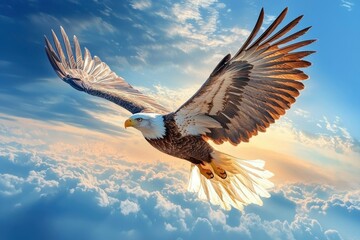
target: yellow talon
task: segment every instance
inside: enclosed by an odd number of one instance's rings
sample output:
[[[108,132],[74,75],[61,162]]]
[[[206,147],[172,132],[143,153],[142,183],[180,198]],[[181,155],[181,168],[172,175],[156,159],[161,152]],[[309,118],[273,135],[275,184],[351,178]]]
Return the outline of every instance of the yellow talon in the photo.
[[[212,161],[210,164],[214,171],[216,175],[218,175],[220,178],[225,179],[227,178],[227,174],[225,170],[220,167],[219,167]]]
[[[204,168],[202,164],[197,164],[197,166],[199,169],[201,174],[208,179],[212,179],[214,176],[213,172],[210,169]]]

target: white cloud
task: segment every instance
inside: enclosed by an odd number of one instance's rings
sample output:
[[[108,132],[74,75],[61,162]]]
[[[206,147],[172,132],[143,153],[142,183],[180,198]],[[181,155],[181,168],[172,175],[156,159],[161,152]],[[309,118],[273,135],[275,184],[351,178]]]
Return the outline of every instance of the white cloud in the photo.
[[[327,117],[324,116],[323,119],[319,120],[316,124],[316,126],[324,130],[325,130],[326,128],[327,132],[312,133],[312,134],[300,130],[296,130],[293,127],[293,131],[297,134],[299,140],[304,143],[308,143],[323,148],[334,150],[340,153],[350,153],[354,151],[355,147],[355,140],[348,131],[347,129],[341,126],[341,121],[340,117],[335,117],[335,121],[329,121]],[[309,119],[310,113],[306,111],[297,109],[295,113],[304,117]]]
[[[211,223],[207,218],[199,217],[195,220],[195,221],[192,229],[194,237],[198,237],[199,240],[201,235],[202,237],[205,232],[207,235],[211,235],[214,231],[213,227]]]
[[[174,4],[173,9],[172,7],[173,14],[178,20],[181,23],[186,23],[186,21],[191,20],[199,20],[202,18],[201,17],[199,10],[200,5],[192,4],[188,1],[182,4],[178,3]]]
[[[343,236],[346,239],[352,239],[351,236],[359,235],[360,231],[355,227],[356,223],[353,221],[358,213],[360,213],[360,191],[356,189],[345,191],[338,190],[331,186],[312,184],[314,185],[299,184],[295,185],[288,185],[278,189],[283,192],[285,197],[296,203],[297,213],[295,220],[291,223],[294,234],[302,235],[302,239],[306,239],[305,234],[313,236],[321,236],[324,234],[327,238],[324,239],[342,239]],[[314,231],[309,232],[307,228],[314,228]]]
[[[247,213],[241,216],[239,224],[234,226],[224,225],[224,230],[230,234],[235,232],[244,235],[244,239],[323,239],[342,239],[342,235],[346,233],[343,229],[336,229],[328,227],[332,225],[320,219],[316,219],[309,211],[313,205],[309,202],[315,202],[328,201],[332,196],[328,197],[327,193],[331,195],[335,190],[326,186],[298,184],[284,185],[276,191],[283,192],[283,196],[275,205],[271,205],[272,199],[265,200],[264,206],[260,208],[258,213]],[[274,213],[274,220],[265,220],[267,211],[278,204],[282,205],[284,200],[288,201],[289,200],[296,204],[296,211],[293,213],[288,212],[290,220],[280,220],[278,219],[280,212],[276,211]],[[331,217],[330,222],[336,226],[336,217]],[[328,214],[330,214],[327,209],[323,214],[329,218]],[[338,194],[345,197],[346,193],[343,192]],[[348,204],[353,206],[353,202]]]
[[[147,191],[141,188],[142,187],[138,185],[132,188],[131,188],[127,185],[126,184],[122,184],[120,188],[126,192],[128,194],[134,195],[134,196],[138,197],[145,198],[145,199],[150,197],[150,193]]]
[[[171,39],[178,38],[178,43],[172,44],[186,53],[201,49],[208,52],[216,48],[224,46],[228,47],[229,42],[223,39],[234,39],[234,37],[230,37],[230,31],[226,28],[219,28],[220,21],[219,20],[219,12],[224,10],[226,6],[225,4],[214,1],[186,1],[174,4],[171,8],[171,13],[166,13],[159,11],[155,13],[167,20],[170,24],[165,32]]]
[[[82,37],[83,33],[87,31],[96,33],[96,35],[103,35],[111,33],[115,33],[118,29],[110,23],[105,20],[101,17],[97,16],[93,16],[89,18],[79,19],[66,19],[68,18],[61,19],[62,24],[61,24],[70,36],[71,36],[70,33],[76,33],[76,36],[81,40],[80,44],[84,45],[83,44],[91,40],[84,37]],[[77,22],[74,25],[73,22]],[[57,32],[57,29],[53,29]]]
[[[251,212],[256,208],[249,206],[246,214],[236,216],[238,223],[234,223],[235,219],[230,213],[214,208],[208,203],[199,201],[195,196],[185,192],[187,165],[178,169],[172,163],[149,161],[157,158],[144,155],[146,162],[133,162],[127,159],[124,149],[124,137],[119,139],[100,134],[96,134],[76,128],[67,129],[67,127],[18,119],[18,121],[1,120],[0,129],[3,134],[0,138],[0,156],[15,166],[26,167],[25,172],[18,176],[13,173],[1,173],[0,178],[0,192],[4,197],[15,196],[20,200],[11,203],[21,208],[28,203],[27,197],[31,191],[32,202],[50,198],[59,192],[66,192],[73,198],[86,195],[87,201],[96,203],[94,213],[98,207],[105,211],[110,211],[115,216],[124,219],[136,216],[135,223],[123,231],[133,236],[140,233],[136,225],[146,226],[157,225],[168,230],[169,238],[175,236],[195,236],[205,230],[212,233],[214,238],[220,235],[248,239],[264,236],[274,239],[301,239],[315,237],[322,239],[345,235],[341,228],[334,227],[324,220],[323,216],[331,214],[334,209],[342,209],[344,218],[351,218],[351,214],[360,211],[359,191],[344,192],[331,187],[300,184],[284,185],[273,193],[274,197],[264,201],[264,206],[257,212]],[[171,99],[175,102],[183,102],[190,89],[173,91],[158,85],[154,94],[159,98]],[[346,129],[341,130],[341,119],[336,117],[333,122],[327,118],[318,123],[329,133],[326,137],[337,135],[348,138]],[[280,213],[271,213],[271,208],[284,202],[295,204],[297,210],[281,213],[287,215],[286,220],[278,218]],[[286,121],[282,128],[288,137],[302,132]],[[301,144],[314,147],[314,136],[305,134],[306,141],[300,141]],[[52,193],[46,195],[48,189]],[[153,222],[154,217],[159,220]]]
[[[12,152],[7,152],[9,153],[4,152],[0,152],[0,156],[8,159],[9,161],[14,162],[16,157],[16,155]]]
[[[310,114],[311,113],[307,111],[299,108],[296,108],[294,111],[295,114],[304,118],[309,118]]]
[[[241,216],[240,220],[240,224],[236,226],[225,225],[224,228],[225,231],[232,233],[232,232],[239,233],[240,233],[248,237],[249,238],[251,237],[251,233],[248,224],[261,225],[257,223],[260,222],[260,217],[256,215],[251,213],[252,214],[246,214]]]
[[[143,39],[143,44],[133,45],[132,41],[127,42],[128,48],[132,50],[130,56],[116,55],[106,58],[116,66],[120,65],[119,71],[129,67],[135,70],[141,69],[144,72],[144,66],[149,65],[156,66],[146,70],[153,74],[153,78],[158,79],[159,72],[163,72],[164,75],[171,74],[173,69],[182,73],[182,76],[173,76],[173,81],[181,80],[184,85],[199,79],[199,84],[203,82],[219,61],[229,52],[235,53],[249,34],[249,30],[236,27],[226,27],[222,26],[219,15],[226,10],[224,4],[213,1],[182,1],[184,2],[171,3],[169,2],[160,8],[155,3],[151,11],[143,12],[149,18],[161,18],[166,19],[159,24],[155,24],[150,27],[145,23],[143,17],[131,25],[135,28],[141,30],[141,34],[135,37]],[[186,59],[194,59],[191,63]],[[134,36],[130,35],[129,40]],[[164,11],[165,7],[168,11]]]
[[[6,174],[0,174],[0,194],[8,196],[14,195],[18,194],[22,192],[21,186],[24,182],[25,180],[22,178],[15,175],[13,175],[5,173]]]
[[[34,23],[38,25],[42,25],[46,23],[54,23],[59,26],[60,26],[63,24],[64,20],[62,19],[60,19],[52,15],[46,13],[40,12],[41,13],[29,15],[28,18]]]
[[[38,192],[46,192],[42,194],[46,194],[49,192],[48,189],[51,188],[56,188],[60,185],[59,184],[56,180],[50,180],[46,179],[46,172],[45,170],[39,171],[30,170],[29,175],[26,180],[27,182],[32,184],[35,185],[35,190]],[[44,187],[48,191],[43,191]]]
[[[194,86],[186,88],[180,89],[171,89],[167,87],[158,84],[153,87],[155,89],[144,88],[146,87],[140,87],[136,86],[136,88],[148,95],[149,95],[155,99],[159,99],[159,103],[160,102],[166,107],[174,111],[178,108],[188,99],[195,93],[200,86]]]
[[[151,7],[152,3],[150,0],[134,0],[131,2],[131,6],[135,9],[139,10],[143,10],[147,9]]]
[[[304,110],[301,113],[295,114],[302,117],[300,120],[296,118],[292,120],[287,117],[284,117],[274,125],[270,127],[265,136],[261,134],[252,140],[251,144],[255,144],[255,146],[279,153],[285,154],[289,154],[290,160],[298,158],[297,163],[304,166],[296,166],[296,169],[302,169],[302,171],[295,170],[300,173],[307,170],[312,170],[314,175],[310,177],[310,171],[305,179],[311,181],[334,184],[338,186],[354,186],[359,184],[355,172],[360,169],[360,163],[354,160],[360,158],[359,143],[341,123],[341,119],[337,117],[332,122],[326,117],[319,120],[313,117],[312,114]],[[347,178],[334,178],[340,171]],[[291,166],[287,166],[285,170],[291,171]],[[282,167],[279,164],[276,168]],[[278,144],[272,144],[273,141]],[[286,146],[290,147],[289,151]],[[304,179],[305,175],[300,179]]]
[[[331,195],[326,199],[325,199],[318,197],[314,199],[312,198],[307,198],[306,210],[309,211],[315,211],[322,214],[326,215],[327,214],[325,213],[329,211],[329,208],[338,207],[343,208],[350,212],[355,211],[360,211],[360,190],[355,190],[347,192],[338,193],[334,193],[334,189],[329,195]]]
[[[105,35],[103,34],[114,33],[117,29],[110,23],[106,21],[101,17],[93,16],[81,19],[79,18],[75,19],[63,17],[59,18],[49,14],[40,12],[41,13],[33,14],[28,16],[29,20],[33,23],[44,28],[48,28],[48,23],[52,23],[58,26],[63,26],[68,33],[73,32],[79,37],[83,31],[94,31],[96,34]],[[84,43],[87,38],[81,38],[81,42]],[[76,22],[76,24],[73,23]],[[53,29],[56,30],[58,29]]]
[[[206,233],[209,239],[246,239],[267,236],[272,239],[341,238],[343,232],[341,227],[331,226],[316,216],[329,216],[334,209],[343,211],[342,217],[350,221],[353,215],[359,211],[359,191],[345,192],[322,186],[317,187],[298,184],[282,187],[283,194],[277,194],[266,201],[264,206],[260,208],[249,206],[244,215],[234,211],[225,212],[197,199],[194,195],[184,192],[182,184],[186,183],[185,167],[174,166],[175,162],[153,161],[157,158],[145,153],[141,160],[136,154],[131,146],[146,148],[145,142],[138,139],[132,142],[137,136],[130,138],[131,134],[112,137],[79,127],[70,126],[56,122],[30,122],[24,118],[13,121],[0,121],[0,150],[1,164],[0,183],[1,205],[0,226],[11,226],[16,229],[34,220],[40,220],[40,231],[45,235],[44,228],[59,234],[76,232],[74,223],[79,222],[88,235],[95,238],[115,231],[116,238],[135,239],[153,238],[159,235],[153,229],[165,229],[163,239],[184,239]],[[182,37],[178,43],[170,44],[161,49],[167,52],[171,44],[188,53],[195,53],[202,56],[200,65],[212,64],[224,49],[234,47],[249,34],[248,30],[235,27],[230,29],[219,28],[219,14],[226,6],[215,1],[183,1],[184,12],[175,9],[175,4],[170,17],[174,20],[173,25],[179,33],[172,32],[170,37],[175,36]],[[340,149],[345,154],[352,153],[353,141],[351,134],[341,126],[338,120],[332,121],[325,119],[318,125],[329,133],[315,136],[307,134],[292,125],[286,125],[281,130],[296,130],[295,135],[302,141],[297,141],[311,149],[326,147],[330,149]],[[157,98],[168,100],[166,104],[175,108],[187,99],[196,89],[191,88],[172,90],[158,85],[153,93]],[[78,25],[78,31],[86,31],[93,28],[101,34],[115,32],[115,27],[103,18],[94,17],[85,20]],[[71,24],[72,19],[58,18],[43,13],[29,18],[40,25],[50,22]],[[279,220],[280,212],[271,213],[272,207],[281,206],[284,201],[296,204],[296,213],[289,211],[285,213],[290,220]],[[152,45],[136,49],[135,60],[149,65],[150,49],[157,50],[160,45]],[[204,70],[202,66],[184,66],[179,62],[180,67],[190,75]],[[151,1],[133,1],[133,7],[142,10],[153,7]],[[110,116],[105,113],[98,118],[108,122],[114,122],[118,113],[112,112]],[[347,179],[347,173],[339,168],[338,175]],[[125,65],[129,64],[128,59],[117,59]],[[129,154],[136,155],[136,162],[130,160]],[[345,139],[349,145],[340,145]],[[197,53],[199,46],[204,54]],[[35,211],[39,209],[47,209],[50,211]],[[52,194],[44,195],[49,189]],[[16,205],[16,212],[10,207]],[[36,231],[38,221],[34,221]],[[299,115],[306,116],[300,110]],[[49,99],[54,102],[60,99]],[[179,17],[175,18],[175,12]]]
[[[351,11],[353,8],[355,4],[353,2],[344,0],[341,0],[341,2],[340,6],[343,7],[349,11]]]
[[[226,216],[222,210],[216,210],[210,209],[209,214],[209,219],[216,224],[225,225],[226,223]]]
[[[311,219],[297,215],[294,220],[290,225],[290,229],[292,230],[293,234],[296,239],[320,239],[322,235],[323,236],[324,232],[321,225],[320,224],[317,220],[313,219]]]
[[[277,17],[273,15],[269,15],[265,14],[264,23],[264,24],[268,25],[266,24],[271,24],[276,18]]]
[[[108,195],[102,188],[96,187],[95,188],[96,193],[97,191],[98,196],[96,196],[96,198],[98,201],[99,206],[104,207],[106,207],[110,205],[111,203],[110,197]],[[116,203],[116,200],[115,201]]]
[[[12,62],[5,60],[0,59],[0,67],[3,68],[9,67],[9,66],[13,64]]]
[[[327,239],[328,240],[343,240],[343,238],[339,235],[338,231],[332,229],[328,229],[330,230],[325,231],[325,235]]]
[[[168,223],[165,222],[164,224],[165,228],[165,230],[170,232],[178,230],[177,229],[177,228]]]
[[[66,190],[73,199],[87,194],[79,203],[86,206],[87,201],[92,202],[95,198],[97,207],[109,212],[108,218],[116,222],[119,217],[126,223],[122,232],[127,236],[144,236],[140,233],[152,236],[148,229],[158,226],[166,231],[164,238],[171,238],[175,236],[185,238],[202,236],[204,232],[211,233],[210,239],[217,239],[221,236],[230,239],[254,239],[266,236],[270,239],[309,239],[318,237],[320,239],[342,239],[344,232],[339,228],[334,227],[320,217],[331,214],[334,208],[345,209],[343,217],[360,211],[359,191],[342,192],[332,187],[317,185],[295,184],[279,186],[273,194],[273,198],[265,199],[263,207],[254,208],[249,206],[244,214],[229,212],[214,208],[207,203],[198,201],[195,196],[179,191],[181,184],[187,181],[180,177],[184,172],[169,171],[172,167],[164,163],[152,162],[136,164],[109,160],[114,157],[111,149],[106,149],[106,144],[96,147],[105,151],[99,154],[90,146],[80,145],[73,150],[62,152],[52,151],[52,157],[44,156],[50,152],[32,145],[23,145],[27,148],[39,150],[36,154],[29,154],[19,149],[11,150],[15,159],[7,161],[20,167],[22,163],[30,168],[25,178],[6,173],[0,175],[0,190],[3,196],[23,196],[11,205],[21,209],[27,204],[26,197],[28,193],[22,194],[24,190],[51,188],[53,194]],[[269,212],[273,207],[290,203],[295,204],[296,210],[285,212],[289,220],[279,219],[280,211]],[[52,198],[42,194],[35,191],[39,199]],[[91,212],[95,214],[98,210],[92,206]],[[126,221],[136,214],[135,220]],[[82,158],[71,159],[81,154]],[[20,136],[21,130],[14,131]]]
[[[106,58],[110,61],[115,62],[118,67],[120,70],[124,70],[128,68],[130,68],[128,67],[132,65],[129,63],[127,58],[123,56],[113,56],[115,57]]]
[[[160,213],[161,216],[165,218],[169,218],[172,216],[176,216],[180,218],[184,218],[191,213],[189,209],[183,209],[180,205],[174,204],[174,203],[170,201],[161,194],[158,192],[153,193],[155,194],[157,202],[155,206],[155,209],[158,209]]]
[[[216,9],[217,8],[224,8],[224,4],[214,4],[218,1],[214,0],[206,1],[202,0],[198,1],[194,1],[186,0],[185,2],[179,3],[174,4],[172,8],[173,14],[181,23],[185,23],[189,20],[193,20],[198,21],[198,25],[203,23],[202,18],[200,11],[202,9],[209,10],[211,11]],[[215,5],[215,8],[213,8],[213,5]]]
[[[140,209],[139,205],[135,202],[131,201],[127,199],[125,200],[120,202],[120,210],[123,215],[128,215],[132,213],[136,214],[137,213],[141,210]]]

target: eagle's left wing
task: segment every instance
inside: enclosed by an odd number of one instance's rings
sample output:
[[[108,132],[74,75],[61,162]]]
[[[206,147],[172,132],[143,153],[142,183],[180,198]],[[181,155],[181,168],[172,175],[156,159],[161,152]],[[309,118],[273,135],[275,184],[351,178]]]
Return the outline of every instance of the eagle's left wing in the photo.
[[[92,95],[104,98],[124,108],[132,113],[145,112],[153,112],[165,114],[169,112],[168,110],[159,104],[153,99],[134,88],[121,77],[111,70],[110,67],[97,56],[92,57],[88,49],[85,48],[84,56],[81,51],[80,45],[75,35],[74,38],[74,44],[75,56],[73,53],[69,39],[63,28],[61,26],[61,32],[65,47],[67,58],[66,57],[60,42],[54,32],[52,31],[54,41],[55,49],[52,46],[48,39],[45,37],[46,46],[45,47],[46,53],[51,64],[58,76],[64,81],[76,89]]]
[[[228,141],[235,145],[243,141],[247,142],[250,137],[265,129],[288,110],[291,104],[295,102],[295,97],[299,96],[299,91],[304,87],[300,80],[304,80],[309,77],[299,69],[310,66],[310,62],[301,59],[314,52],[312,51],[293,51],[311,43],[315,40],[309,40],[286,44],[307,32],[308,28],[299,31],[288,36],[284,36],[301,20],[302,16],[295,19],[280,30],[270,36],[285,17],[287,11],[287,7],[257,40],[253,40],[261,27],[265,15],[262,9],[254,29],[240,50],[231,58],[229,53],[218,65],[208,79],[198,91],[175,112],[175,120],[182,135],[202,135],[219,144]]]

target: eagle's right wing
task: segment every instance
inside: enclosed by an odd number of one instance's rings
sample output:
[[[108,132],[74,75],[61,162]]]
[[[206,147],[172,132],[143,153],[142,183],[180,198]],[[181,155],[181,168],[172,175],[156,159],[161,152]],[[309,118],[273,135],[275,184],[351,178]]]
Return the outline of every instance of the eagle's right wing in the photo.
[[[256,36],[261,28],[265,14],[262,8],[255,27],[241,48],[233,57],[229,54],[219,63],[208,79],[196,93],[175,112],[175,120],[182,135],[201,135],[212,140],[219,145],[226,141],[236,145],[242,142],[246,142],[260,131],[263,132],[290,108],[304,86],[301,81],[309,78],[300,68],[311,66],[310,62],[302,59],[315,51],[296,51],[301,47],[311,44],[315,40],[293,41],[307,32],[309,27],[286,36],[299,22],[302,16],[295,19],[279,30],[275,30],[283,21],[287,12],[287,7],[257,39]]]
[[[153,99],[143,94],[134,88],[111,70],[107,64],[101,61],[99,57],[95,56],[92,58],[90,53],[85,47],[85,53],[83,57],[80,46],[76,36],[74,36],[74,43],[75,57],[67,35],[61,26],[61,32],[65,46],[67,57],[65,55],[61,45],[55,33],[52,31],[53,38],[56,52],[45,35],[45,47],[46,53],[50,62],[58,76],[63,80],[79,91],[83,91],[89,94],[107,99],[126,109],[132,113],[145,112],[152,112],[164,114],[170,112]]]

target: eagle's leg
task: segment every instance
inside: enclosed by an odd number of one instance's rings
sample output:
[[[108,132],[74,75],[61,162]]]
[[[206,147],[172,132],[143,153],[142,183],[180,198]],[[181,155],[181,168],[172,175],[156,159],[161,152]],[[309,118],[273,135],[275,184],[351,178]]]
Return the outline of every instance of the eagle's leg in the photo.
[[[200,164],[196,164],[196,165],[199,169],[201,174],[208,179],[212,179],[214,176],[213,172],[209,169],[203,167],[205,166],[201,163]]]
[[[216,175],[218,175],[220,178],[225,179],[226,179],[227,175],[226,171],[222,168],[218,166],[213,162],[215,161],[211,161],[211,163],[210,164],[214,171]]]

